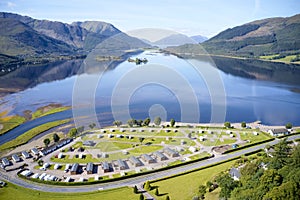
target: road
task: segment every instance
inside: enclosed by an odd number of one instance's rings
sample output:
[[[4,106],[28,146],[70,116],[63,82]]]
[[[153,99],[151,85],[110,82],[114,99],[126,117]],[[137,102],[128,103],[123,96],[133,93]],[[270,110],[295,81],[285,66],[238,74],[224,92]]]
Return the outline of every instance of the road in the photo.
[[[231,159],[263,148],[267,145],[272,145],[277,144],[281,140],[277,139],[273,141],[269,142],[252,147],[228,154],[219,156],[206,160],[181,166],[175,168],[140,176],[112,182],[108,183],[102,183],[93,185],[71,186],[61,186],[41,184],[36,183],[28,181],[18,178],[15,172],[11,175],[7,173],[6,174],[2,171],[0,171],[0,178],[12,183],[23,187],[41,191],[52,192],[70,192],[74,193],[79,192],[87,192],[96,191],[100,188],[104,190],[109,189],[117,188],[127,186],[131,186],[140,184],[148,180],[153,180],[165,177],[174,175],[202,167]],[[300,139],[300,135],[288,136],[288,140]]]

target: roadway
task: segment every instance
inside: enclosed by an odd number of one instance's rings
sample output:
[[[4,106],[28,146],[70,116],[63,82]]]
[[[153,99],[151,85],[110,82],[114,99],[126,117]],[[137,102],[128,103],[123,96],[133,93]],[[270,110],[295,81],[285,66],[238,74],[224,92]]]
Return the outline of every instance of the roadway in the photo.
[[[277,144],[280,140],[276,139],[273,141],[269,142],[238,151],[230,154],[222,155],[212,158],[194,163],[189,164],[171,169],[166,170],[159,172],[151,173],[146,175],[142,175],[137,177],[124,179],[125,180],[114,181],[107,183],[102,183],[90,185],[74,186],[62,186],[42,184],[24,180],[19,178],[16,174],[16,172],[7,173],[0,170],[0,175],[1,179],[8,181],[19,186],[36,190],[48,192],[69,192],[73,193],[80,192],[87,192],[96,191],[100,189],[103,190],[136,185],[140,184],[148,180],[154,180],[174,175],[206,166],[244,155],[244,154],[253,152],[263,148],[267,145],[273,145]],[[288,136],[288,140],[300,139],[300,135]]]

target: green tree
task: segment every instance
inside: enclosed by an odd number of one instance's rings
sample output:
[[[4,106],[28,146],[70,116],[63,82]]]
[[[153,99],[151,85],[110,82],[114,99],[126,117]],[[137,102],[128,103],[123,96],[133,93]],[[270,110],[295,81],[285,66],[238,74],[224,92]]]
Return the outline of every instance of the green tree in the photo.
[[[175,120],[172,118],[170,121],[171,128],[172,126],[173,128],[175,124]]]
[[[81,126],[77,128],[77,132],[80,133],[82,133],[84,131],[85,127],[83,126]]]
[[[141,200],[144,200],[144,196],[141,192],[140,197],[139,199]]]
[[[139,137],[139,140],[142,145],[142,141],[143,142],[145,138],[141,137]]]
[[[144,187],[144,189],[148,191],[151,190],[151,186],[149,181],[146,181]]]
[[[46,147],[48,147],[48,146],[50,143],[50,139],[48,138],[44,139],[43,141]]]
[[[293,127],[292,123],[288,123],[284,126],[288,129],[291,129]]]
[[[140,127],[143,125],[143,120],[139,119],[141,120],[137,120],[136,123],[136,125]]]
[[[264,196],[263,200],[277,200],[283,199],[294,200],[298,200],[300,196],[300,193],[296,183],[292,182],[289,181],[289,182],[284,183],[278,187],[275,187],[269,192]]]
[[[273,169],[270,169],[266,170],[259,180],[260,187],[259,185],[258,190],[260,190],[264,192],[265,193],[269,191],[274,187],[278,186],[282,183],[282,179],[281,175],[277,172],[278,171]]]
[[[274,151],[276,151],[272,154],[273,156],[273,158],[270,163],[270,166],[275,169],[279,169],[286,165],[289,159],[289,153],[291,149],[288,144],[286,139],[284,139],[279,142],[279,143],[274,146]]]
[[[156,188],[155,193],[156,196],[159,196],[159,192],[158,188]]]
[[[68,135],[69,133],[69,137],[75,137],[76,136],[78,132],[76,128],[72,128],[71,130],[70,128]]]
[[[246,126],[246,122],[243,121],[241,124],[241,127],[245,128]]]
[[[93,123],[89,125],[90,129],[93,129],[97,126],[95,125],[97,124]]]
[[[200,199],[204,199],[204,196],[206,192],[206,186],[202,185],[201,185],[200,184],[199,188],[198,192],[199,190],[199,195]]]
[[[114,125],[118,127],[120,127],[122,124],[122,122],[118,120],[117,120],[113,122]]]
[[[151,121],[151,119],[149,117],[145,119],[143,125],[145,126],[149,126],[149,125]]]
[[[133,187],[133,191],[136,195],[138,193],[138,189],[136,185]]]
[[[231,123],[227,121],[227,122],[224,123],[224,126],[227,128],[231,128]]]
[[[224,173],[217,176],[216,181],[221,188],[221,190],[219,196],[220,198],[224,198],[226,199],[230,198],[231,192],[234,188],[238,186],[238,182],[233,180],[228,173]]]
[[[161,124],[161,118],[160,117],[156,117],[154,120],[154,124],[158,126]]]
[[[54,142],[58,142],[60,139],[60,138],[55,132],[53,135],[53,140]]]
[[[127,122],[127,124],[130,126],[128,127],[132,127],[136,124],[136,120],[132,118],[131,120],[130,118]]]

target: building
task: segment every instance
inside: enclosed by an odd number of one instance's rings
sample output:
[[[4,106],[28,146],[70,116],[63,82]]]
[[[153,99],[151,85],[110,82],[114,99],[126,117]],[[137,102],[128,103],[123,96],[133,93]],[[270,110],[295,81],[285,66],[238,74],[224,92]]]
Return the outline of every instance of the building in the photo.
[[[164,154],[158,151],[154,152],[154,155],[158,161],[163,161],[168,159]]]
[[[141,157],[142,157],[143,161],[147,163],[148,164],[155,163],[155,161],[152,157],[147,154],[143,154]]]
[[[189,149],[189,151],[193,153],[197,151],[196,147],[192,146],[190,146]]]
[[[30,158],[30,154],[28,152],[24,151],[21,153],[21,154],[24,159],[26,159]]]
[[[135,157],[133,156],[132,155],[129,159],[130,162],[133,166],[138,167],[143,165],[141,161]]]
[[[12,156],[12,160],[15,162],[20,162],[21,161],[20,157],[16,154],[13,154]]]
[[[3,158],[2,161],[3,166],[5,167],[10,165],[10,161],[6,158]]]
[[[236,168],[231,168],[229,172],[229,173],[234,180],[238,181],[240,179],[241,175],[238,169]]]
[[[125,162],[122,160],[120,159],[116,162],[118,162],[118,167],[119,165],[120,170],[125,170],[126,168]]]
[[[87,165],[86,170],[88,175],[89,174],[93,174],[94,164],[91,162],[90,161]]]
[[[268,132],[270,135],[275,137],[281,135],[285,135],[289,134],[289,131],[287,129],[283,128],[280,128],[276,129],[272,129],[268,130]]]
[[[88,140],[87,140],[83,142],[83,145],[86,146],[94,146],[96,143],[92,141]]]
[[[71,175],[76,175],[78,173],[79,165],[80,164],[77,163],[73,164],[70,171]]]
[[[33,148],[32,150],[31,148],[31,152],[35,155],[38,155],[39,153],[38,149],[37,148]]]
[[[166,148],[162,151],[168,155],[168,156],[173,158],[174,157],[180,156],[179,155],[179,154],[173,150],[167,147],[168,148]]]
[[[110,172],[110,168],[108,162],[103,162],[102,164],[102,168],[104,172],[105,173]]]

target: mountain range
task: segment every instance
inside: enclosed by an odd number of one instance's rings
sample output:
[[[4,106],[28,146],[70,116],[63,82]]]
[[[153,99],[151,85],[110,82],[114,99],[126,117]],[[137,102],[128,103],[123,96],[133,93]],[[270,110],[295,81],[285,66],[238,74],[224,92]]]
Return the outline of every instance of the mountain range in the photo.
[[[299,35],[300,31],[300,14],[291,17],[281,18],[271,18],[255,21],[231,28],[221,32],[215,36],[199,45],[197,44],[187,44],[177,47],[168,48],[167,50],[174,53],[183,53],[204,54],[206,53],[220,55],[226,55],[248,57],[253,57],[265,55],[286,53],[287,54],[300,54],[300,39]]]
[[[136,38],[131,37],[122,32],[111,24],[104,22],[96,21],[74,22],[70,24],[55,21],[39,20],[29,17],[11,13],[0,12],[0,54],[8,56],[20,56],[50,54],[70,54],[80,52],[87,52],[93,49],[100,43],[114,36],[123,41],[130,41],[130,48],[135,48],[148,47],[149,45]]]

